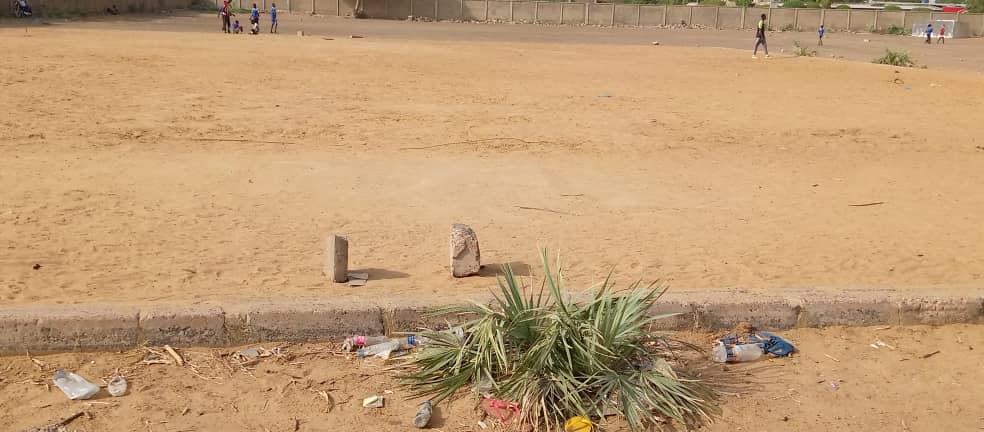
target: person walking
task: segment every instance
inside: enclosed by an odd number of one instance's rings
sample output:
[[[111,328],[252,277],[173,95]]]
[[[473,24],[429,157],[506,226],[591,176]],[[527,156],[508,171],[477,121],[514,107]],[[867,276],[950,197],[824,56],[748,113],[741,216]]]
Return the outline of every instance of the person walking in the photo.
[[[818,46],[823,46],[823,39],[825,32],[824,24],[823,26],[822,23],[819,27],[818,32],[819,39],[818,40]]]
[[[945,30],[946,32],[945,25],[941,27],[939,32],[938,43],[939,44],[945,44]]]
[[[278,21],[277,8],[275,3],[273,3],[269,11],[270,15],[271,23],[271,28],[270,33],[277,33]]]
[[[757,58],[757,52],[760,45],[763,47],[765,54],[766,58],[769,58],[769,55],[766,40],[766,31],[767,27],[766,20],[766,14],[762,14],[760,19],[757,24],[756,35],[756,43],[753,52],[753,59]]]
[[[926,37],[925,42],[927,44],[931,44],[931,38],[933,34],[933,30],[932,23],[928,23],[925,32]]]

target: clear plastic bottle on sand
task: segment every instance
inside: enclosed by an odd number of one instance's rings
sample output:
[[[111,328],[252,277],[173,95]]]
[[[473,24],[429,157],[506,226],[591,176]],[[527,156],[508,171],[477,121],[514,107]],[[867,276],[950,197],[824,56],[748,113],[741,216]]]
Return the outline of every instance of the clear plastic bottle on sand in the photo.
[[[93,396],[99,391],[99,387],[80,376],[74,373],[61,370],[56,370],[53,381],[56,386],[68,396],[72,400],[88,399]]]
[[[431,418],[432,414],[432,408],[430,400],[426,400],[419,410],[417,412],[414,418],[414,427],[421,429],[426,428]]]
[[[745,344],[728,346],[721,342],[717,342],[712,350],[712,360],[719,363],[730,362],[747,362],[756,360],[762,357],[763,353],[762,347],[757,344]]]
[[[390,339],[385,336],[372,336],[356,335],[346,339],[343,343],[343,349],[347,351],[352,351],[362,347],[369,346],[385,342]]]
[[[379,355],[381,354],[388,357],[388,353],[400,349],[400,342],[396,340],[388,340],[388,341],[364,347],[358,350],[359,357],[367,357]]]
[[[125,378],[121,375],[115,375],[107,385],[107,391],[114,397],[118,397],[122,396],[126,393],[127,387],[127,382]]]

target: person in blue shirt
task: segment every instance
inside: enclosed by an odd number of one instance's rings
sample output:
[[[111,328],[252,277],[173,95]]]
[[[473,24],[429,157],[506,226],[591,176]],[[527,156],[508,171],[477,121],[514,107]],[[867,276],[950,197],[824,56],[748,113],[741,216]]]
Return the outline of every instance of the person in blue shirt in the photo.
[[[825,30],[824,25],[820,25],[818,32],[819,39],[818,40],[818,46],[823,46],[823,39],[825,32]]]
[[[250,23],[253,24],[258,24],[259,22],[259,10],[256,3],[253,3],[250,15]]]
[[[271,28],[270,33],[276,33],[277,31],[278,23],[277,8],[275,3],[273,3],[269,11],[271,20]]]
[[[931,39],[933,32],[933,30],[932,23],[929,23],[925,31],[926,38],[925,41],[926,44],[931,44]]]

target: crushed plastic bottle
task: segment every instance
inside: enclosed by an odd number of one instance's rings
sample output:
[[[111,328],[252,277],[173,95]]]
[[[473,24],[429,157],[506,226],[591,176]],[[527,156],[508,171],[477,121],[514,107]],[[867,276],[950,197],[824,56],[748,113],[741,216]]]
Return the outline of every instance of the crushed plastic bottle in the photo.
[[[392,340],[372,345],[358,350],[358,356],[361,357],[380,356],[384,358],[388,358],[390,352],[400,349],[400,345],[399,341],[393,340]]]
[[[430,400],[426,400],[421,407],[417,412],[414,418],[414,427],[421,429],[426,428],[431,418],[432,414],[432,408]]]
[[[118,397],[122,396],[126,393],[127,389],[127,382],[125,378],[121,375],[115,375],[107,385],[107,391],[114,397]]]
[[[763,350],[761,346],[757,344],[745,344],[729,346],[721,342],[717,342],[712,351],[712,360],[719,363],[730,362],[746,362],[756,360],[763,356]]]
[[[95,395],[99,391],[99,387],[80,376],[74,373],[61,370],[56,370],[53,381],[56,386],[72,400],[81,400],[88,399]]]

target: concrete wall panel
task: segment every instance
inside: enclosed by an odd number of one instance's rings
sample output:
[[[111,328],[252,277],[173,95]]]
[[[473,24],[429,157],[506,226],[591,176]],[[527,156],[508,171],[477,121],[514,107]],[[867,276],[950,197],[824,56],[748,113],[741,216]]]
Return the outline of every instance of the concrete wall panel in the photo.
[[[682,6],[668,6],[667,11],[667,16],[666,21],[668,25],[674,25],[681,24],[690,25],[690,7]]]
[[[588,24],[595,25],[610,25],[611,23],[612,12],[614,5],[610,4],[595,4],[589,4],[588,17]]]
[[[292,13],[312,13],[314,10],[314,0],[292,0],[290,5]],[[406,1],[409,2],[409,0]]]
[[[744,28],[749,29],[755,29],[758,21],[760,20],[760,15],[764,14],[768,17],[769,9],[759,8],[746,8],[745,11],[745,17]]]
[[[388,0],[387,9],[387,17],[392,19],[406,20],[411,14],[411,0]]]
[[[561,3],[545,2],[538,2],[537,23],[556,24],[560,24],[561,18]]]
[[[718,29],[741,29],[741,19],[742,9],[736,8],[720,8],[718,19]]]
[[[899,11],[883,11],[878,13],[878,23],[877,27],[880,29],[886,29],[893,25],[904,27],[904,22],[905,12]]]
[[[796,20],[796,27],[803,31],[807,31],[812,32],[817,30],[821,22],[821,11],[818,9],[801,9],[797,11]]]
[[[437,19],[442,20],[459,20],[461,16],[461,0],[437,0],[438,4],[437,15]]]
[[[366,15],[372,18],[382,19],[387,18],[386,13],[386,6],[387,8],[386,0],[366,0],[363,7]]]
[[[640,8],[640,26],[659,26],[663,25],[663,19],[666,8],[665,6],[643,5]]]
[[[835,30],[846,30],[848,27],[849,19],[847,10],[836,10],[832,9],[825,11],[824,24],[826,29]]]
[[[905,19],[905,28],[911,33],[913,26],[916,25],[924,26],[931,21],[931,13],[927,12],[907,12]]]
[[[534,20],[534,7],[533,3],[527,2],[517,2],[513,4],[513,16],[514,22],[521,23],[532,23]]]
[[[563,12],[562,16],[563,20],[563,24],[585,24],[585,3],[562,3]]]
[[[851,10],[851,20],[850,29],[856,31],[870,31],[874,29],[875,22],[874,17],[875,17],[873,12],[866,11],[856,12]]]
[[[617,4],[615,11],[615,25],[622,25],[635,26],[639,25],[639,16],[640,12],[639,5],[627,4]]]
[[[694,7],[692,10],[692,21],[690,24],[693,26],[699,26],[711,28],[716,28],[717,12],[719,8],[715,7]]]
[[[332,16],[339,15],[339,3],[335,0],[312,0],[315,13],[325,15],[330,15]]]
[[[504,21],[509,20],[509,2],[502,2],[492,1],[488,2],[488,6],[489,16],[485,16],[485,7],[486,3],[484,1],[466,0],[461,3],[461,19],[473,21],[500,20]],[[501,16],[492,16],[492,7],[494,4],[498,11],[501,10],[506,13]]]
[[[413,0],[413,16],[418,17],[436,19],[436,0]]]
[[[791,9],[773,9],[768,23],[770,28],[775,31],[784,31],[795,30],[795,10]]]

